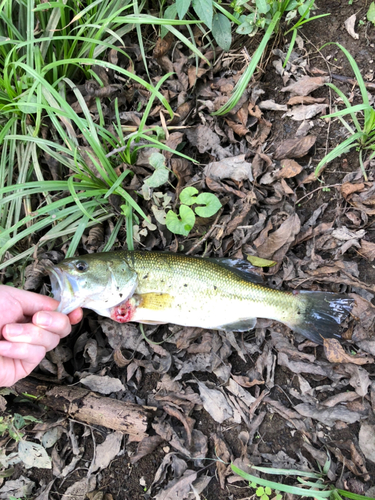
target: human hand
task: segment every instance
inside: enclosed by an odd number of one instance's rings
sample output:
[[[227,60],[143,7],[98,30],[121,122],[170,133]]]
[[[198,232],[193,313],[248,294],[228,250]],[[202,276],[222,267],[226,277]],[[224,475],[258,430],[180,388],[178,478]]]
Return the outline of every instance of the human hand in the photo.
[[[69,334],[71,330],[71,326],[81,321],[83,313],[81,307],[67,315],[57,312],[58,302],[52,298],[34,293],[17,289],[9,286],[0,285],[0,387],[5,387],[13,385],[20,379],[27,376],[41,361],[45,356],[46,352],[56,347],[61,339]]]

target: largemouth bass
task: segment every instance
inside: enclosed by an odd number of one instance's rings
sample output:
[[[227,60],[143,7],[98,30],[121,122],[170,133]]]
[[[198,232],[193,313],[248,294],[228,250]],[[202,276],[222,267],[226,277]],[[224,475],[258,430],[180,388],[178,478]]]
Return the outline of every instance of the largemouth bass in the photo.
[[[260,284],[258,275],[238,268],[238,262],[230,259],[209,259],[159,252],[120,251],[85,255],[78,258],[67,259],[49,270],[54,297],[60,301],[59,311],[67,314],[78,307],[89,308],[101,315],[122,323],[130,321],[149,324],[171,323],[186,326],[235,331],[246,331],[254,328],[257,317],[276,320],[317,343],[322,343],[323,338],[340,337],[340,324],[352,309],[353,300],[343,295],[333,293],[301,291],[286,292],[272,289]]]

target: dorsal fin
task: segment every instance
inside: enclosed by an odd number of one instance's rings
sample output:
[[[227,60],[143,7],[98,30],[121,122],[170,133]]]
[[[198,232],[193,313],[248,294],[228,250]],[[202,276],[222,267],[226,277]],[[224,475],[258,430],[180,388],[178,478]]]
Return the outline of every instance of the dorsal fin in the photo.
[[[221,258],[206,258],[209,260],[233,272],[246,281],[259,284],[263,284],[264,281],[262,277],[254,271],[253,272],[254,267],[250,263],[246,261],[241,259]]]

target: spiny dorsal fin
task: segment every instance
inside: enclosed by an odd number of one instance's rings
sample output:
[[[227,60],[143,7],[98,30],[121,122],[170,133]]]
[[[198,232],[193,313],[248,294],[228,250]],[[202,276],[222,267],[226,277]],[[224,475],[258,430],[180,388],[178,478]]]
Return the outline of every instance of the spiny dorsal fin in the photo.
[[[250,263],[246,261],[241,259],[221,258],[209,258],[207,259],[233,272],[246,281],[254,283],[263,284],[264,282],[263,278],[253,270],[255,268]]]

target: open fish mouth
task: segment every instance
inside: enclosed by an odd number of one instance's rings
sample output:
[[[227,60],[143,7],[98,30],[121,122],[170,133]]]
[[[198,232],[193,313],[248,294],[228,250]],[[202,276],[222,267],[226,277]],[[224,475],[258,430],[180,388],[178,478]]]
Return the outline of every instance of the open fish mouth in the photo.
[[[74,278],[70,279],[69,275],[56,267],[48,269],[51,283],[51,289],[54,299],[60,302],[57,311],[66,314],[71,312],[82,305],[82,298],[76,296],[77,288],[77,284]]]

